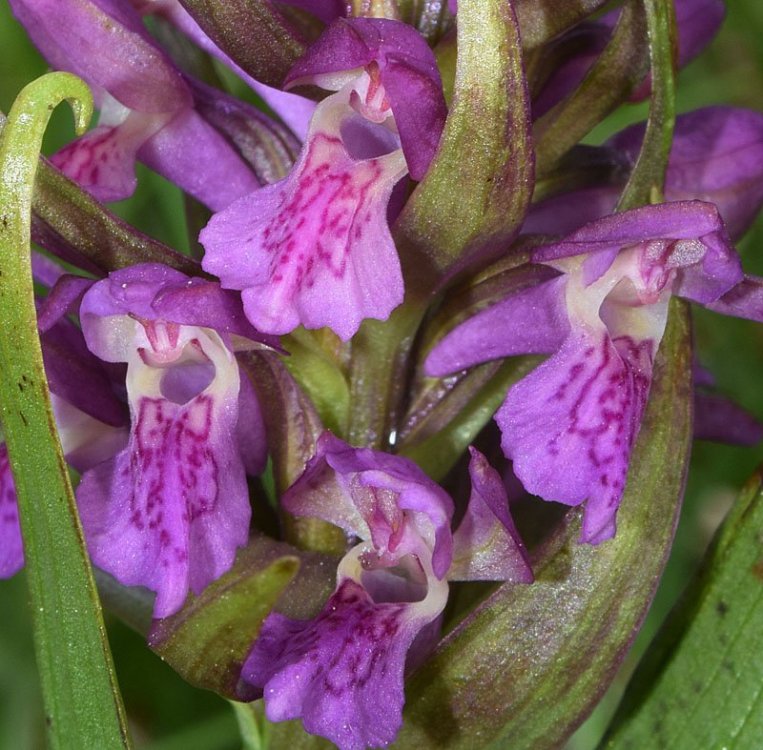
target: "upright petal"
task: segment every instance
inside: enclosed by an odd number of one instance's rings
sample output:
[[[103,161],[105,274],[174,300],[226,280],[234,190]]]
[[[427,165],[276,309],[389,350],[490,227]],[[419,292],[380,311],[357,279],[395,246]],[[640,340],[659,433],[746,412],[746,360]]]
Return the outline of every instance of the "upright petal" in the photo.
[[[421,180],[437,148],[447,112],[440,75],[434,55],[422,36],[410,25],[386,19],[366,18],[336,20],[296,63],[286,78],[287,87],[310,82],[328,88],[339,88],[346,81],[347,71],[374,67],[391,108],[411,175],[416,180]]]
[[[533,577],[528,555],[511,517],[505,483],[499,473],[491,467],[484,455],[472,447],[469,467],[472,489],[465,515],[454,534],[454,558],[449,574],[449,580],[481,580],[532,583]]]

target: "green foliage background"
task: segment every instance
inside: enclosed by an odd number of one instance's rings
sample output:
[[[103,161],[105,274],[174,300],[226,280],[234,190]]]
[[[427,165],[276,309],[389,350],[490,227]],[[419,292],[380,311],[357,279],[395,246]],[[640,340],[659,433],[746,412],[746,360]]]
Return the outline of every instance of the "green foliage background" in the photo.
[[[221,750],[240,747],[234,714],[226,703],[212,694],[191,688],[146,648],[141,638],[114,619],[107,620],[114,656],[136,746],[148,750]],[[599,739],[638,658],[692,574],[718,523],[763,455],[761,448],[742,449],[699,442],[695,445],[681,525],[671,560],[648,619],[615,684],[592,717],[569,742],[569,750],[589,750]],[[720,34],[702,56],[680,74],[678,89],[678,111],[719,103],[763,110],[763,4],[760,0],[728,0],[728,16]],[[0,748],[31,750],[44,747],[43,719],[22,574],[0,584]],[[699,309],[695,317],[695,336],[701,360],[716,375],[719,387],[763,421],[763,326],[743,321],[731,321]],[[137,195],[115,207],[122,216],[146,232],[183,251],[189,246],[180,191],[141,167]],[[0,6],[0,110],[7,112],[16,93],[28,82],[48,69],[11,15],[7,2]],[[746,270],[763,275],[763,218],[759,220],[739,246]],[[594,144],[629,123],[643,119],[646,107],[627,106],[595,130],[588,139]],[[55,115],[44,148],[50,154],[73,136],[70,115],[61,108]]]

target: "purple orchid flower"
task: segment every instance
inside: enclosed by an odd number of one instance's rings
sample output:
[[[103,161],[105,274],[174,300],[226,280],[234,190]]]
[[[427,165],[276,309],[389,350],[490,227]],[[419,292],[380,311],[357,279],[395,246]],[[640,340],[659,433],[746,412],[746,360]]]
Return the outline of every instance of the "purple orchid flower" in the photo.
[[[763,204],[763,114],[745,109],[719,106],[700,109],[680,115],[677,119],[664,188],[666,201],[702,200],[716,204],[731,237],[738,240],[745,233]],[[623,185],[603,185],[584,188],[552,197],[533,206],[523,227],[525,233],[566,234],[589,222],[607,215],[614,210]],[[626,129],[609,140],[606,145],[623,157],[627,164],[635,164],[645,132],[645,123],[640,123]]]
[[[99,125],[52,156],[52,163],[101,201],[116,201],[130,196],[136,187],[135,160],[139,159],[214,210],[222,208],[258,186],[257,180],[245,163],[225,139],[194,110],[192,94],[181,73],[147,34],[138,15],[129,3],[112,0],[10,0],[12,10],[38,48],[54,68],[72,72],[83,78],[92,89],[100,111]]]
[[[328,738],[342,750],[387,746],[394,739],[402,723],[403,681],[406,668],[419,663],[436,642],[439,620],[448,596],[447,578],[505,579],[526,582],[533,580],[526,555],[508,514],[508,504],[500,477],[475,450],[470,470],[475,486],[465,520],[454,536],[451,531],[452,499],[410,460],[366,449],[354,449],[327,432],[318,441],[317,454],[282,500],[285,509],[296,515],[316,516],[337,525],[359,541],[339,563],[336,589],[320,613],[310,621],[293,620],[275,612],[269,615],[242,669],[243,680],[263,690],[267,717],[275,722],[301,717],[306,731]]]
[[[674,294],[713,308],[735,305],[747,316],[763,321],[763,311],[750,302],[726,302],[745,278],[715,205],[695,201],[654,205],[603,218],[586,225],[559,242],[534,249],[531,261],[548,265],[560,272],[559,276],[522,291],[481,312],[453,330],[431,351],[426,363],[427,374],[442,375],[495,358],[524,353],[549,353],[553,355],[510,390],[495,418],[502,432],[502,447],[527,491],[572,506],[586,502],[581,541],[597,544],[615,535],[615,516],[624,490],[630,454],[639,430],[651,385],[653,361],[665,328],[670,297]],[[749,279],[747,284],[759,286],[759,280]]]
[[[142,264],[116,272],[93,285],[83,298],[80,313],[85,340],[92,352],[106,362],[127,363],[127,394],[131,416],[129,443],[123,451],[84,474],[76,495],[92,561],[126,585],[142,585],[156,592],[155,617],[166,617],[181,608],[189,589],[197,593],[231,567],[237,548],[247,543],[251,511],[245,475],[263,470],[265,455],[264,429],[253,391],[243,385],[234,351],[265,339],[248,325],[234,296],[201,279],[193,279],[159,264]],[[248,424],[239,425],[244,413]]]
[[[247,316],[258,329],[273,334],[286,334],[301,324],[309,328],[329,327],[344,340],[351,338],[364,318],[386,319],[403,298],[403,283],[400,265],[388,225],[387,210],[393,187],[409,172],[414,179],[422,178],[436,149],[446,112],[439,74],[430,48],[412,27],[393,21],[361,18],[335,21],[294,67],[286,82],[291,85],[312,83],[336,92],[319,104],[312,119],[305,145],[289,177],[247,195],[214,216],[199,238],[206,249],[203,269],[220,277],[223,287],[241,290]]]

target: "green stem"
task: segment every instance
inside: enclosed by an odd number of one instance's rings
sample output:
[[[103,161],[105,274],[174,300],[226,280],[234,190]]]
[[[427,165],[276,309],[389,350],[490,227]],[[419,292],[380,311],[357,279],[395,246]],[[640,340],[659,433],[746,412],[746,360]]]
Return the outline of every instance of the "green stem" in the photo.
[[[0,404],[5,435],[12,464],[25,549],[34,638],[44,702],[49,743],[52,748],[125,748],[130,746],[122,702],[116,682],[98,598],[51,407],[37,329],[30,259],[30,228],[32,195],[42,136],[53,108],[66,98],[74,111],[77,132],[83,132],[92,114],[92,97],[85,83],[69,73],[52,73],[28,85],[14,103],[0,138],[0,318],[4,322],[0,330]]]

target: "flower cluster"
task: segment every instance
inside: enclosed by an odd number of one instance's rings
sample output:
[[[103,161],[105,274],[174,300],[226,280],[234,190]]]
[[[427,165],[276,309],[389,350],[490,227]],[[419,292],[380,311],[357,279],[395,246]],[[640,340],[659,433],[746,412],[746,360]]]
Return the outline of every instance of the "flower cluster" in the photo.
[[[343,750],[382,747],[394,741],[403,721],[404,680],[435,651],[448,618],[449,581],[532,584],[531,561],[512,517],[514,494],[583,508],[580,542],[597,545],[612,539],[675,296],[724,314],[763,322],[763,279],[745,274],[734,246],[763,203],[763,114],[719,106],[679,116],[659,202],[617,210],[628,174],[638,168],[646,126],[636,125],[573,157],[572,177],[531,204],[532,184],[502,186],[528,198],[521,221],[475,241],[487,250],[445,263],[425,221],[418,234],[404,231],[443,185],[431,185],[446,139],[458,138],[469,91],[444,94],[445,70],[422,31],[397,17],[367,17],[340,2],[285,2],[277,18],[297,20],[316,32],[277,87],[262,82],[236,44],[191,4],[168,0],[10,0],[12,11],[53,68],[75,72],[92,87],[101,115],[97,126],[53,155],[52,164],[102,203],[127,198],[136,188],[135,161],[141,161],[208,207],[208,221],[198,237],[204,256],[177,271],[172,261],[83,266],[83,274],[63,272],[48,256],[71,258],[60,230],[41,232],[39,328],[63,451],[81,477],[75,496],[92,563],[122,584],[152,592],[154,619],[171,618],[233,568],[240,550],[253,547],[264,532],[333,554],[336,566],[334,593],[302,612],[281,604],[266,617],[248,651],[237,655],[242,694],[262,698],[269,721],[301,719],[306,731],[327,738]],[[553,70],[534,80],[511,128],[473,119],[472,126],[531,144],[530,122],[538,122],[538,150],[544,128],[594,68],[622,18],[618,11],[570,26],[547,44]],[[438,397],[491,361],[526,363],[530,354],[547,357],[510,387],[494,414],[501,438],[492,433],[489,412],[475,428],[459,425],[460,406]],[[23,566],[23,550],[8,452],[0,446],[0,576],[11,576]],[[720,2],[676,2],[681,65],[707,45],[723,17]],[[723,428],[730,403],[697,390],[697,434],[755,443],[762,431],[754,418]],[[176,48],[212,57],[268,104],[270,115],[215,87]],[[456,446],[446,472],[432,469],[414,435],[434,413],[429,429]],[[440,10],[446,40],[455,40],[459,12],[454,1]],[[644,77],[626,95],[647,97],[653,81]],[[173,33],[173,56],[148,29]],[[443,326],[451,296],[464,302]],[[484,186],[448,184],[450,195]],[[476,134],[473,149],[490,150]],[[695,5],[707,6],[701,23]]]

